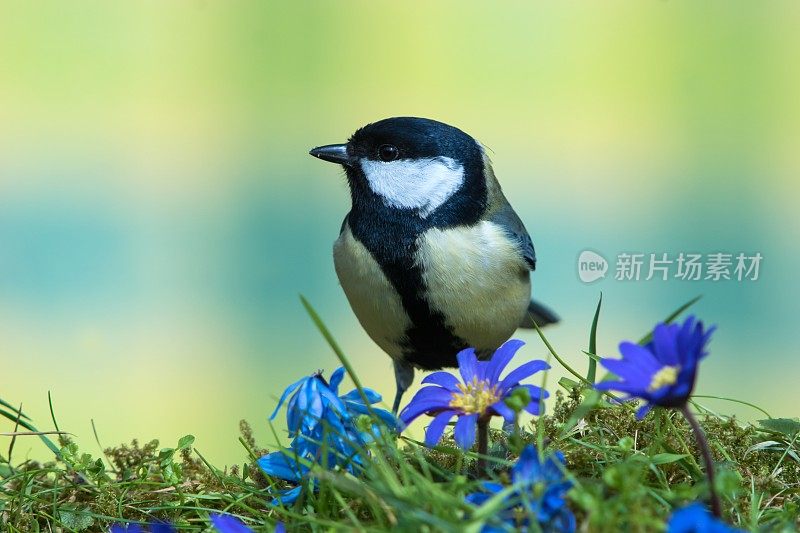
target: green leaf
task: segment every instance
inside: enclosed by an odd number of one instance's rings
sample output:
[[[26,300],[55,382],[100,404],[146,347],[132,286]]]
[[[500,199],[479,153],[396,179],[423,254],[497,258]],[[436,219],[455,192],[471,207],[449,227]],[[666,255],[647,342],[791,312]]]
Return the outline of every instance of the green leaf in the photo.
[[[665,453],[660,453],[655,455],[650,458],[650,462],[655,465],[667,464],[679,461],[688,457],[689,456],[685,454]]]
[[[524,387],[518,387],[512,391],[510,395],[503,402],[516,413],[519,414],[531,401],[530,391]]]
[[[66,528],[70,530],[79,531],[86,530],[94,524],[94,518],[88,514],[86,510],[59,510],[59,519]]]
[[[581,384],[573,380],[566,377],[559,378],[559,384],[568,391],[577,388],[581,387]]]
[[[786,418],[775,418],[760,420],[758,422],[761,427],[770,431],[781,433],[790,437],[800,433],[800,421],[796,418],[792,419]]]
[[[179,440],[178,445],[176,449],[178,451],[189,448],[194,444],[195,438],[193,435],[186,435]]]

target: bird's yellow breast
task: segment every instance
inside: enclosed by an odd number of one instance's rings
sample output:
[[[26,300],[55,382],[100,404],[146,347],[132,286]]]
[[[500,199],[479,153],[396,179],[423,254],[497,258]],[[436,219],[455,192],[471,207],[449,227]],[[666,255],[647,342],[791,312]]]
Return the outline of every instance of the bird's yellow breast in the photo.
[[[362,326],[375,343],[394,359],[402,358],[402,351],[401,343],[405,340],[405,332],[411,324],[410,320],[404,309],[399,295],[367,248],[354,237],[349,226],[345,224],[343,230],[334,245],[334,261],[336,272],[342,287],[354,313]]]
[[[472,226],[428,230],[418,238],[417,262],[422,270],[427,299],[431,307],[442,314],[456,335],[466,341],[469,346],[485,350],[493,350],[513,335],[525,314],[530,300],[530,284],[529,271],[517,246],[499,226],[487,220]]]

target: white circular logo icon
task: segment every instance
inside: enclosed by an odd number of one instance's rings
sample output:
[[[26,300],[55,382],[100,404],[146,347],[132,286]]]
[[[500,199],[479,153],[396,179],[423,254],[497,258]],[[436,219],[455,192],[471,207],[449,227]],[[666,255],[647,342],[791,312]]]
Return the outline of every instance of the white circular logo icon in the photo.
[[[583,250],[578,257],[578,275],[581,281],[585,283],[590,283],[605,277],[608,267],[608,262],[604,257],[597,253],[590,250]]]

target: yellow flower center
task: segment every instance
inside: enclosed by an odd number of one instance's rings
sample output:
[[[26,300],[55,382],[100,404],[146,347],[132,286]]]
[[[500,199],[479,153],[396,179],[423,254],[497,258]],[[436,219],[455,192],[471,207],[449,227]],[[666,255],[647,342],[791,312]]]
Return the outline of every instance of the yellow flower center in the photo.
[[[470,382],[458,385],[459,392],[453,392],[449,407],[468,413],[483,413],[492,405],[500,399],[497,393],[497,386],[491,386],[487,380],[479,380],[475,378]]]
[[[657,390],[664,386],[671,385],[676,382],[680,368],[679,366],[665,366],[654,374],[650,384],[647,390],[652,392]]]

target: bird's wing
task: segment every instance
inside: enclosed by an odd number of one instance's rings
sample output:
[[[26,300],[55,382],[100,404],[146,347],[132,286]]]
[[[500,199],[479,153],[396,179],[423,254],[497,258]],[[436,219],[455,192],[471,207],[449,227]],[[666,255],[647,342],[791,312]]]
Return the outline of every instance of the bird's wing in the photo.
[[[516,241],[530,270],[535,270],[536,262],[535,250],[531,239],[521,220],[513,209],[510,204],[504,201],[504,205],[495,211],[489,218],[490,221],[500,226],[508,233],[510,237]]]

